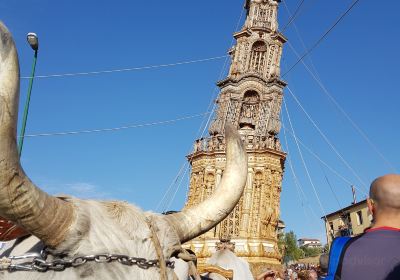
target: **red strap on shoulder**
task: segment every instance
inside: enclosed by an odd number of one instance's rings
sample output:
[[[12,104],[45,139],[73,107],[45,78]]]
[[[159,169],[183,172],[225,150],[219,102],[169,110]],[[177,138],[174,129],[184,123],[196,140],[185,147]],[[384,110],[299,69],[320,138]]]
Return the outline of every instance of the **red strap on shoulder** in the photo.
[[[20,227],[17,226],[11,222],[1,217],[0,218],[0,241],[9,241],[17,238],[22,237],[28,234],[25,230]]]
[[[365,231],[367,232],[371,232],[383,230],[391,231],[395,231],[400,232],[400,229],[398,228],[396,228],[384,226],[383,227],[371,228]]]

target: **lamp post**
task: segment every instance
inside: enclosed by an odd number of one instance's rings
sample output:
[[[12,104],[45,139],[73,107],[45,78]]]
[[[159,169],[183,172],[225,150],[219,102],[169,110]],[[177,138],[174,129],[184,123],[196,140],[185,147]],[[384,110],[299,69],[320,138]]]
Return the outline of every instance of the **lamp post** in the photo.
[[[34,77],[37,59],[39,44],[37,35],[34,33],[28,33],[27,36],[27,40],[29,44],[34,51],[34,57],[31,76],[28,89],[28,93],[24,109],[23,117],[18,147],[19,156],[21,157],[24,139],[25,133],[26,124],[28,115],[29,109],[30,100]]]

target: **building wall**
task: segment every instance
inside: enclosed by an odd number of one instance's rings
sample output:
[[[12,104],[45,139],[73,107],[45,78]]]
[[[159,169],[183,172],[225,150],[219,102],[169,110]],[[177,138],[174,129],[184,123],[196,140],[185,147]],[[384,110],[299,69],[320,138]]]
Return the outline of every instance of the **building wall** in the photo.
[[[351,225],[348,228],[350,236],[356,236],[363,233],[365,229],[371,226],[371,222],[369,216],[369,212],[366,200],[362,203],[358,204],[353,207],[348,207],[344,208],[342,212],[327,215],[327,222],[325,223],[327,239],[327,243],[330,244],[335,237],[342,236],[343,232],[347,225]],[[349,217],[349,222],[346,221],[346,218],[343,218],[344,215]],[[333,230],[331,229],[333,225]]]
[[[318,240],[304,240],[300,239],[299,242],[299,247],[306,246],[310,246],[312,247],[317,246],[315,247],[321,246],[321,242]]]
[[[366,205],[361,205],[357,207],[350,213],[353,231],[353,235],[358,235],[364,232],[364,230],[370,226],[371,226],[371,222],[368,216],[369,216],[369,211]],[[361,225],[358,221],[357,212],[361,212],[362,221]]]

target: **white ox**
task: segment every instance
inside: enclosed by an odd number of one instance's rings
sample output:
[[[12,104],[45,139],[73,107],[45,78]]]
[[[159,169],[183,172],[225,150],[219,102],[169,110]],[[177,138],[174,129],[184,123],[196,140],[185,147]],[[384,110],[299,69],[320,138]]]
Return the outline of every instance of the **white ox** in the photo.
[[[49,260],[54,256],[69,259],[79,256],[99,254],[119,254],[151,260],[156,259],[168,260],[176,247],[183,243],[196,237],[212,228],[229,214],[237,203],[245,185],[247,173],[247,157],[237,133],[232,127],[227,127],[227,163],[223,178],[216,191],[211,197],[195,207],[167,216],[142,211],[135,206],[123,202],[83,200],[75,198],[59,199],[44,192],[29,179],[21,167],[17,150],[16,137],[19,91],[19,67],[16,49],[12,37],[6,27],[0,21],[0,215],[22,227],[33,236],[25,242],[35,242],[32,238],[36,237],[49,248]],[[0,279],[21,279],[25,280],[38,279],[114,279],[137,279],[141,280],[164,279],[174,279],[173,269],[167,267],[164,275],[159,267],[141,268],[136,265],[128,266],[116,261],[108,263],[98,263],[91,261],[78,267],[71,267],[59,272],[54,271],[40,272],[35,271],[17,272],[0,271]],[[18,245],[11,253],[18,252]],[[149,223],[153,224],[153,230],[149,227]],[[155,246],[158,241],[161,246]],[[154,232],[156,238],[151,237]]]
[[[250,269],[249,263],[245,260],[236,256],[230,249],[225,248],[215,252],[206,263],[208,264],[228,270],[233,270],[233,280],[254,280],[253,276]],[[176,263],[175,272],[176,272],[178,280],[187,280],[190,271],[189,264],[177,258]],[[205,274],[201,274],[213,280],[226,280],[226,278],[219,274],[215,273],[209,273]]]
[[[254,280],[248,262],[238,257],[229,249],[225,248],[214,253],[211,257],[207,262],[209,264],[224,268],[225,269],[233,270],[233,280]],[[218,275],[212,273],[208,276],[214,280],[219,280],[224,278]]]

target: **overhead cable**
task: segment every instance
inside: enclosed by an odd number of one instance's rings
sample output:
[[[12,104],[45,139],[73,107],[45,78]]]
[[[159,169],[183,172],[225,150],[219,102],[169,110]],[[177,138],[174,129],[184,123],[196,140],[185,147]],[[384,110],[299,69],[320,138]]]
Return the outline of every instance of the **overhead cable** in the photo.
[[[43,75],[36,75],[35,78],[52,78],[69,77],[89,75],[107,74],[110,73],[124,72],[144,70],[160,68],[170,67],[189,64],[199,63],[204,62],[221,59],[228,57],[228,55],[222,55],[224,56],[219,56],[202,59],[186,61],[179,62],[166,64],[151,65],[147,66],[127,68],[120,69],[104,70],[86,72],[68,73],[55,74]],[[20,79],[31,79],[25,76]]]
[[[160,203],[163,203],[163,207],[169,207],[175,198],[176,194],[181,186],[184,177],[189,170],[190,166],[186,160],[182,165],[177,175],[175,180],[171,183]],[[205,134],[214,113],[216,109],[216,102],[214,102],[217,94],[218,94],[218,88],[214,86],[211,96],[210,101],[206,110],[211,113],[206,117],[204,117],[200,126],[197,132],[198,138],[203,137]],[[218,78],[220,81],[226,71],[226,68],[228,64],[229,56],[225,56],[225,59]],[[244,12],[244,8],[241,13],[235,28],[235,31],[237,31],[242,20]],[[183,177],[177,186],[174,191],[173,188],[177,183],[177,179],[181,176]],[[189,183],[186,190],[186,198],[188,198],[190,185]],[[234,38],[231,39],[231,46],[234,42]],[[192,146],[190,146],[190,151],[189,149],[188,154],[191,152]],[[172,198],[171,196],[171,192],[174,192]],[[160,204],[156,207],[159,208]]]
[[[297,148],[301,159],[302,163],[307,175],[309,181],[312,187],[314,193],[317,199],[319,205],[325,218],[326,221],[327,219],[327,214],[323,206],[317,191],[310,174],[308,169],[307,164],[306,164],[298,142],[296,137],[294,137]],[[292,132],[294,136],[296,135],[294,129],[286,103],[285,99],[283,99],[283,101],[285,109]]]
[[[162,198],[159,202],[156,208],[156,212],[162,212],[166,210],[167,210],[167,208],[166,206],[168,202],[168,200],[167,196],[170,194],[173,187],[177,182],[184,168],[186,167],[187,163],[186,161],[185,164],[181,166],[181,167],[178,173],[172,182],[167,189]]]
[[[353,185],[354,187],[365,195],[368,195],[365,191],[357,187],[354,183],[347,179],[332,167],[329,165],[324,161],[314,152],[306,145],[304,143],[296,134],[296,136],[292,135],[291,131],[287,129],[287,128],[283,126],[283,129],[293,136],[291,137],[296,137],[297,140],[301,146],[306,149],[307,153],[308,152],[333,173],[337,176],[347,184],[350,186]]]
[[[188,173],[189,169],[189,163],[186,163],[185,171],[184,172],[181,176],[180,182],[179,183],[172,195],[172,197],[170,197],[169,201],[163,210],[164,210],[164,212],[168,210],[171,206],[173,202],[174,201],[177,194],[182,185],[182,183],[184,179]]]
[[[310,63],[312,70],[310,68],[303,59],[301,62],[311,76],[317,83],[329,99],[350,122],[353,126],[361,135],[365,139],[392,170],[396,173],[398,173],[394,167],[384,156],[368,137],[361,129],[350,117],[338,103],[334,98],[329,92],[323,83],[314,64],[311,56],[309,56]],[[324,162],[303,143],[304,142],[299,141],[302,146],[307,150],[323,164],[328,168],[340,178],[346,182],[347,182],[349,186],[354,184],[345,178],[335,170]],[[293,23],[296,33],[302,45],[305,50],[307,49],[304,42],[296,23]],[[299,54],[290,42],[288,41],[289,46],[295,55],[300,58]],[[368,194],[363,190],[356,186],[354,187],[368,197]],[[287,11],[290,16],[291,13],[288,7],[284,1],[284,3]],[[329,180],[325,174],[325,176],[327,181],[330,186]]]
[[[308,219],[310,223],[310,225],[314,225],[315,224],[311,222],[311,219],[309,215],[308,215],[304,206],[304,200],[311,212],[316,220],[316,221],[320,222],[320,220],[317,216],[314,210],[311,206],[309,202],[302,186],[295,172],[293,164],[291,159],[291,155],[286,134],[285,126],[283,120],[283,114],[282,116],[282,127],[284,128],[283,132],[286,146],[286,149],[288,156],[287,158],[292,175],[296,188],[299,199],[305,215]]]
[[[337,101],[329,91],[322,81],[314,64],[311,56],[309,56],[310,64],[312,69],[306,64],[304,60],[301,61],[303,65],[308,72],[325,94],[328,98],[344,116],[350,123],[353,127],[372,148],[385,163],[394,173],[398,173],[397,169],[394,166],[383,154],[362,129],[355,122],[345,110],[340,105]],[[304,49],[307,50],[304,41],[296,24],[293,23],[296,33]],[[300,54],[296,50],[289,40],[287,43],[294,54],[300,59]],[[290,16],[291,13],[285,1],[284,3],[287,11]]]
[[[301,0],[301,1],[297,7],[294,13],[290,16],[288,21],[284,27],[282,28],[281,32],[284,32],[294,21],[298,15],[300,10],[303,5],[305,1],[306,0]],[[284,1],[283,0],[284,4],[287,8],[286,2],[285,0]]]
[[[335,22],[308,50],[285,72],[282,76],[282,78],[284,77],[290,72],[306,57],[317,47],[319,46],[319,45],[335,27],[342,21],[345,17],[353,8],[360,0],[355,0],[348,8]]]
[[[353,174],[359,181],[366,190],[366,185],[365,183],[350,165],[339,152],[328,138],[322,131],[316,123],[311,117],[300,102],[299,100],[294,94],[290,88],[291,87],[287,87],[288,90],[291,95],[301,109],[307,117],[312,124],[320,134],[325,141],[331,148],[339,158]]]
[[[394,173],[398,173],[396,168],[394,166],[383,154],[378,148],[370,139],[366,134],[355,122],[344,109],[340,105],[328,90],[322,82],[320,78],[315,74],[313,72],[303,60],[302,63],[305,68],[311,76],[316,82],[323,92],[328,98],[335,106],[338,110],[350,123],[353,127],[361,136],[373,149],[379,156],[388,166]],[[289,46],[294,53],[299,56],[298,52],[294,49],[293,45],[289,41]]]
[[[210,114],[210,112],[206,112],[204,113],[182,117],[176,119],[154,122],[147,123],[141,124],[137,124],[125,126],[110,128],[95,129],[85,130],[72,131],[62,132],[47,133],[29,134],[25,135],[25,138],[30,137],[30,138],[35,137],[59,136],[73,135],[84,134],[104,132],[109,132],[122,130],[129,129],[144,127],[159,125],[175,123],[176,122],[191,119],[202,116]]]
[[[342,209],[343,208],[338,198],[338,197],[333,189],[333,187],[330,182],[326,173],[323,168],[321,164],[320,165],[320,166],[326,181],[337,203],[338,203],[339,209]]]
[[[209,125],[214,112],[215,112],[217,104],[216,104],[215,100],[218,94],[218,87],[214,87],[213,93],[207,110],[212,112],[208,117],[207,121],[204,126],[201,135],[201,137],[203,137]],[[219,74],[218,80],[222,80],[223,76],[227,71],[226,67],[227,68],[230,56],[226,56],[224,63],[224,64],[221,69],[220,76]],[[239,31],[240,26],[244,13],[245,9],[242,9],[240,16],[236,24],[235,28],[235,32]],[[233,45],[235,40],[233,37],[231,40],[231,45]],[[212,109],[210,111],[210,109],[212,105]]]

